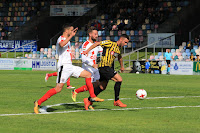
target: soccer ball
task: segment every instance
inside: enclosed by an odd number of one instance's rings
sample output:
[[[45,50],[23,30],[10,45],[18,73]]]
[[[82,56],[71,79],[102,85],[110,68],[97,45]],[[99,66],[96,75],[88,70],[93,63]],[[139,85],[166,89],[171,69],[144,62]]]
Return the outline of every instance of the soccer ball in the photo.
[[[136,74],[139,74],[139,72],[136,72]]]
[[[136,93],[136,97],[141,100],[146,98],[147,96],[147,92],[143,89],[139,89]]]

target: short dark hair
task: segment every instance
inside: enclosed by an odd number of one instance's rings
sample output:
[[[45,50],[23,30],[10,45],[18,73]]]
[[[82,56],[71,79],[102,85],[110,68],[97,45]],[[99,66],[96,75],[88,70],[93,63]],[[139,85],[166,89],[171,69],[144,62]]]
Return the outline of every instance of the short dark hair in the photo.
[[[69,24],[64,24],[62,28],[63,28],[63,32],[67,29],[68,29],[73,26]]]
[[[127,34],[123,34],[119,37],[122,38],[120,37],[127,38],[129,41],[129,36]]]
[[[93,26],[91,26],[88,30],[87,32],[88,34],[92,32],[94,30],[98,30]]]

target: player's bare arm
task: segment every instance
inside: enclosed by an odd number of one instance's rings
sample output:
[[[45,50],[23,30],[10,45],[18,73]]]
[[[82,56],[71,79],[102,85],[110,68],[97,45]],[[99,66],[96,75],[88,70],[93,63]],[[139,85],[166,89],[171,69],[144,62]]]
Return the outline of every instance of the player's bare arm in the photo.
[[[122,54],[118,55],[118,60],[120,64],[121,68],[120,69],[122,73],[124,71],[123,60],[121,55]]]
[[[75,36],[75,35],[78,30],[78,28],[76,28],[73,30],[72,31],[69,37],[68,37],[63,41],[62,41],[59,43],[61,47],[63,47],[70,41],[73,36]]]
[[[82,53],[85,55],[94,48],[100,45],[100,42],[97,42],[94,44],[85,51]]]

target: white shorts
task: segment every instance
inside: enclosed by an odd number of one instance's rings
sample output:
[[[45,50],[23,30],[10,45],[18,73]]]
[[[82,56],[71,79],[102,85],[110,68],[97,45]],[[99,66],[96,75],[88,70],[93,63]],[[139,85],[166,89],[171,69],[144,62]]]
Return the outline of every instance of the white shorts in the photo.
[[[74,66],[70,64],[68,65],[69,64],[61,66],[58,68],[57,80],[56,83],[66,83],[69,77],[72,76],[78,78],[80,75],[83,70],[84,72],[84,69],[78,66]]]
[[[98,69],[96,69],[91,66],[89,66],[83,63],[82,66],[83,69],[91,73],[92,75],[92,82],[95,82],[100,79],[100,75]]]

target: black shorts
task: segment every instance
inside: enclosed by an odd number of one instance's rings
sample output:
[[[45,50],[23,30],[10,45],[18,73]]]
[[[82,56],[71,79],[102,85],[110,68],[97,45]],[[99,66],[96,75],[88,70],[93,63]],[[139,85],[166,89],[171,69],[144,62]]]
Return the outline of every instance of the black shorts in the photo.
[[[170,64],[171,60],[166,60],[168,66]]]
[[[105,81],[106,80],[107,81],[114,77],[117,73],[113,68],[109,67],[105,66],[107,67],[99,67],[100,78],[99,81]]]

